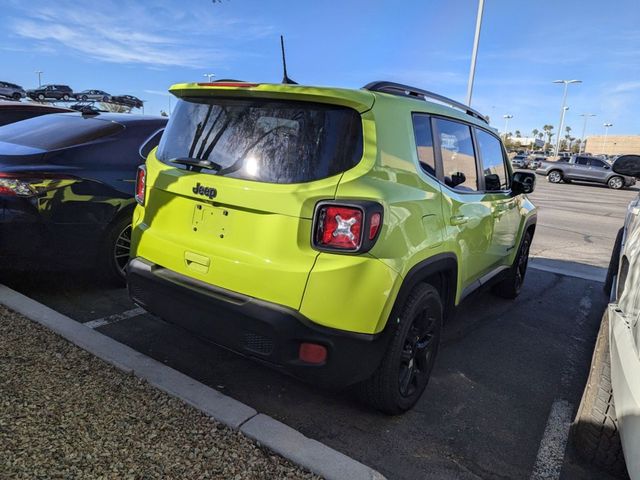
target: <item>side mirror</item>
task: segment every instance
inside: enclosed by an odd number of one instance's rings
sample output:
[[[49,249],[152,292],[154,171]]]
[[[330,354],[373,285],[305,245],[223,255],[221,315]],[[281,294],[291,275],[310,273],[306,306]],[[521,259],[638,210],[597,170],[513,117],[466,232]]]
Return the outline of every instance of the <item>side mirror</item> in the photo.
[[[613,163],[612,168],[614,172],[619,174],[633,177],[640,178],[640,155],[622,155],[616,159]]]
[[[535,189],[536,173],[519,171],[514,173],[512,177],[511,188],[513,195],[528,194],[532,193]]]
[[[466,182],[466,177],[464,173],[460,172],[456,172],[451,175],[450,187],[454,188],[458,186]]]

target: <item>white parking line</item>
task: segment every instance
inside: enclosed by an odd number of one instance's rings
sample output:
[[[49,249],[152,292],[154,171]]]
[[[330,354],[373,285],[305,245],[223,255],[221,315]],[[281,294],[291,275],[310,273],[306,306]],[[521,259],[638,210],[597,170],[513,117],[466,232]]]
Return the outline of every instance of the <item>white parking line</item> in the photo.
[[[564,461],[566,445],[568,440],[574,408],[573,404],[562,398],[557,398],[552,404],[543,436],[541,440],[535,464],[529,480],[551,479],[555,480],[559,479]],[[579,303],[579,307],[574,322],[572,340],[567,346],[565,359],[560,379],[559,397],[568,397],[571,380],[577,376],[578,360],[582,346],[582,333],[592,306],[591,296],[593,287],[589,287]]]
[[[558,479],[561,473],[570,426],[573,407],[570,403],[565,400],[555,400],[552,405],[544,433],[541,441],[536,460],[530,479],[532,480],[551,479]]]
[[[116,314],[86,322],[83,325],[93,329],[110,324],[116,323],[120,321],[135,317],[147,313],[143,308],[138,307],[130,310],[125,311],[121,313]]]

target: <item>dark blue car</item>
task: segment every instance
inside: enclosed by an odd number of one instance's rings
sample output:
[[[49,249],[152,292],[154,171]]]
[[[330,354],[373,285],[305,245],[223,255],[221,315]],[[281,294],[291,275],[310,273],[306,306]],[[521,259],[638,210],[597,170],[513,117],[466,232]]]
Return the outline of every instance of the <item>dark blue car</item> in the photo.
[[[109,278],[123,282],[124,268],[128,259],[131,218],[135,203],[134,196],[136,171],[150,150],[157,145],[166,124],[167,118],[121,114],[83,114],[79,112],[46,115],[0,127],[0,267],[57,268],[61,265],[96,267]]]

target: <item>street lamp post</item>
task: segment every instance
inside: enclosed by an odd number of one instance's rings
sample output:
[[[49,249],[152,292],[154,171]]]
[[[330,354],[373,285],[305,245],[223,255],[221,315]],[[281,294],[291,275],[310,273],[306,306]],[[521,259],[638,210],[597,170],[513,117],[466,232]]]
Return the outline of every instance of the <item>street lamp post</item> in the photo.
[[[207,77],[209,83],[211,83],[211,78],[215,76],[215,74],[209,73],[202,76]]]
[[[584,117],[583,129],[581,139],[581,143],[578,154],[582,153],[585,142],[585,136],[587,121],[589,117],[593,117],[597,115],[596,114],[588,113],[582,113],[584,114],[580,114],[580,116]]]
[[[37,71],[35,72],[38,76],[38,87],[40,87],[42,86],[41,81],[41,75],[45,72],[41,71]]]
[[[513,118],[513,115],[507,114],[502,116],[505,120],[504,136],[504,140],[506,143],[507,136],[507,132],[509,120]]]
[[[467,105],[471,105],[472,96],[475,73],[476,64],[479,41],[481,30],[482,21],[484,5],[484,0],[479,0],[478,7],[476,22],[476,26],[472,53],[470,70],[468,83],[467,98]]]
[[[564,120],[566,109],[567,111],[566,104],[566,99],[567,95],[568,85],[574,83],[582,83],[582,80],[557,80],[552,83],[560,83],[564,84],[564,89],[561,110],[560,127],[558,131],[558,136],[556,141],[555,154],[556,158],[558,156],[559,150],[560,135],[563,129],[564,125]]]
[[[606,154],[606,148],[608,132],[609,127],[613,126],[613,124],[611,123],[604,123],[603,125],[605,128],[605,134],[603,144],[603,153]]]

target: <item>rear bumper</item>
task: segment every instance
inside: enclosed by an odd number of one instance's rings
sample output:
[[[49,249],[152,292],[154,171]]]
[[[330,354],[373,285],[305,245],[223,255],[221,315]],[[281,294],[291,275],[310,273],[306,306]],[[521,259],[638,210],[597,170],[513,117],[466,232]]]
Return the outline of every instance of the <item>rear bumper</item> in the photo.
[[[388,329],[377,335],[360,334],[323,327],[314,323],[295,310],[219,288],[169,270],[139,257],[130,261],[127,271],[129,293],[133,301],[152,313],[171,323],[181,326],[214,343],[274,367],[300,379],[328,388],[342,388],[366,379],[375,371],[385,353],[388,342]],[[327,349],[327,359],[321,366],[302,362],[298,356],[299,348],[302,341],[324,345]]]

